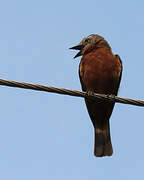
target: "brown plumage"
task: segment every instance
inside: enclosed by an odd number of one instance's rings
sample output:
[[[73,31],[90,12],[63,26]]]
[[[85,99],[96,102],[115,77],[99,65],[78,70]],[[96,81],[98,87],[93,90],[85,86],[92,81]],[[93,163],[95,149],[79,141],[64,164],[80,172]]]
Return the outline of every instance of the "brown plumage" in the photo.
[[[113,54],[109,45],[106,40],[102,37],[96,34],[92,34],[82,40],[78,45],[69,49],[73,49],[80,50],[78,54],[74,58],[79,56],[83,56],[82,57],[79,67],[79,75],[82,88],[83,91],[94,92],[104,94],[110,94],[117,95],[122,73],[122,63],[119,56]],[[114,106],[114,102],[108,102],[100,100],[96,101],[85,99],[86,104],[88,112],[93,124],[95,132],[95,145],[94,152],[95,156],[99,157],[106,156],[111,156],[113,152],[111,141],[110,132],[109,120],[113,110]]]

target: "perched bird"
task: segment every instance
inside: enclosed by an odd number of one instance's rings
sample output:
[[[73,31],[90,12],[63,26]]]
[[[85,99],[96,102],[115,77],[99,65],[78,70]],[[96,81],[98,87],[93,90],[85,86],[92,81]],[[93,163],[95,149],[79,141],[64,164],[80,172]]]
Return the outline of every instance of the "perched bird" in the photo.
[[[106,40],[101,36],[96,34],[92,34],[82,39],[82,41],[77,45],[69,49],[79,50],[79,51],[74,58],[82,56],[82,58],[79,67],[79,74],[82,90],[91,93],[98,93],[110,95],[117,95],[121,79],[122,71],[122,64],[121,60],[119,56],[113,54],[110,46]],[[94,155],[98,157],[111,156],[113,152],[111,141],[110,132],[109,120],[113,110],[114,106],[114,102],[100,100],[96,101],[86,98],[85,97],[85,101],[89,115],[93,124],[95,132],[95,142]]]

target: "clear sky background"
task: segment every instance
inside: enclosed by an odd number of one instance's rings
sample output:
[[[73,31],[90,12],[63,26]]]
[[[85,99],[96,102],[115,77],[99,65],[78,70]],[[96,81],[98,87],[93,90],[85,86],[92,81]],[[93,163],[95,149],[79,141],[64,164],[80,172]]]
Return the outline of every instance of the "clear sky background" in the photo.
[[[74,97],[54,94],[50,93],[0,86],[0,179],[5,180],[88,180],[102,179],[113,180],[129,179],[133,180],[138,179],[144,179],[144,108],[129,105],[117,104],[116,105],[111,118],[111,133],[114,152],[113,157],[98,158],[94,157],[93,153],[94,145],[94,136],[92,124],[88,115],[83,99]],[[68,48],[75,45],[84,37],[90,34],[95,33],[102,35],[110,44],[115,54],[119,54],[123,62],[123,73],[119,96],[140,99],[144,99],[144,3],[142,0],[136,1],[125,0],[117,1],[113,0],[105,1],[90,0],[92,1],[75,0],[71,1],[63,0],[59,1],[33,0],[27,0],[23,1],[15,0],[6,0],[0,2],[0,78],[11,80],[43,84],[46,85],[81,90],[78,74],[78,66],[81,58],[74,60],[73,58],[76,52],[68,50]]]

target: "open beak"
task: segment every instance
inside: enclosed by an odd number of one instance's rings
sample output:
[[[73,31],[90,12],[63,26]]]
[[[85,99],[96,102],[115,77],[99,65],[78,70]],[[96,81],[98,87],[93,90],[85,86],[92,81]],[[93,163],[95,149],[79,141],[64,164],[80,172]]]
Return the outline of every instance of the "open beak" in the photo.
[[[77,45],[73,47],[72,47],[68,49],[80,50],[74,57],[75,58],[76,58],[82,55],[82,51],[84,46],[80,44],[78,45]]]

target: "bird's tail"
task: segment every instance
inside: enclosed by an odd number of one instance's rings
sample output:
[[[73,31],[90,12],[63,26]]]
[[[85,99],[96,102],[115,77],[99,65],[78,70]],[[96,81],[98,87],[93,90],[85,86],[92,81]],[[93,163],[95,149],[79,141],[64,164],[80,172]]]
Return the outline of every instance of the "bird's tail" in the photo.
[[[96,127],[95,130],[95,143],[94,152],[95,156],[100,157],[107,156],[111,156],[113,152],[113,150],[111,142],[110,132],[109,121],[105,124],[105,126],[101,128],[100,127]]]

